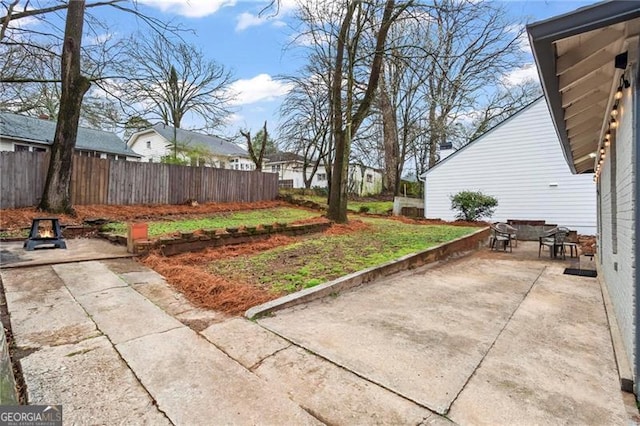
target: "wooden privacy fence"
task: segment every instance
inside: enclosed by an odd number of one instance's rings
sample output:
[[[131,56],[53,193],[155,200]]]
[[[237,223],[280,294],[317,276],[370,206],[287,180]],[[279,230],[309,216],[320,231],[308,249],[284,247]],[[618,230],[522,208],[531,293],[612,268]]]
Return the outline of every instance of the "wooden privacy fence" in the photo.
[[[278,174],[268,173],[150,163],[111,160],[88,157],[74,156],[71,190],[73,204],[79,205],[98,204],[179,204],[191,200],[201,202],[252,202],[276,199],[278,192]],[[43,191],[49,159],[49,153],[12,152],[0,152],[0,209],[36,206],[39,202]]]

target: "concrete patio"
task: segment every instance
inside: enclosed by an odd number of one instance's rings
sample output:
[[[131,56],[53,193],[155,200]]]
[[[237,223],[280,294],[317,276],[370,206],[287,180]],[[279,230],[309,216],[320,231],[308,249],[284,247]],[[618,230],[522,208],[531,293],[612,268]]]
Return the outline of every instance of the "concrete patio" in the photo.
[[[521,242],[512,254],[481,250],[468,256],[391,276],[330,297],[282,310],[254,322],[195,308],[155,273],[128,259],[98,260],[30,267],[3,268],[1,272],[16,345],[21,348],[21,362],[30,403],[63,403],[66,423],[98,423],[104,421],[132,424],[201,424],[224,423],[251,424],[552,424],[630,424],[638,419],[631,395],[621,393],[602,296],[597,279],[565,275],[561,272],[573,262],[537,257],[537,244]]]

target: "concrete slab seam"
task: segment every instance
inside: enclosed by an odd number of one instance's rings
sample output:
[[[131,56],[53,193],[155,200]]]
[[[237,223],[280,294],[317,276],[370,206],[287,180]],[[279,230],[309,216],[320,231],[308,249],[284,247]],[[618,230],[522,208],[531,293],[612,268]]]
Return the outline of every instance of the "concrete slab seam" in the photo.
[[[12,264],[1,265],[3,269],[28,268],[46,266],[51,266],[60,264],[77,263],[88,261],[97,261],[127,258],[138,257],[133,254],[122,254],[120,255],[113,255],[105,257],[99,257],[88,259],[79,260],[75,259],[63,259],[47,261],[43,261],[38,263],[19,262]]]
[[[124,340],[113,345],[116,346],[130,342],[147,337],[147,336],[158,335],[166,333],[175,330],[184,328],[188,328],[187,326],[181,323],[179,324],[181,325],[160,331],[148,333],[143,335],[134,337],[127,340]]]
[[[253,372],[262,365],[264,361],[274,356],[280,352],[293,346],[294,345],[290,343],[290,344],[282,348],[276,350],[270,354],[269,354],[248,368],[250,370],[249,371]]]
[[[152,300],[138,290],[139,286],[147,284],[148,283],[136,283],[127,285],[130,287],[143,297],[168,315],[169,315],[179,320],[183,325],[188,326],[176,317],[190,311],[197,309],[196,307],[190,306],[185,307],[184,310],[177,311],[173,314],[169,314],[165,309],[153,300]],[[123,279],[118,273],[117,275],[122,279]],[[178,300],[175,296],[173,297]]]
[[[111,346],[117,354],[118,357],[132,374],[140,386],[148,396],[151,402],[156,408],[167,420],[170,424],[175,425],[168,416],[159,406],[157,401],[142,382],[136,373],[124,358],[116,346],[107,334],[103,333],[102,331],[94,319],[85,308],[77,299],[71,290],[60,276],[58,276],[67,290],[70,294],[72,298],[80,307],[94,324],[97,330],[107,339]],[[54,273],[58,274],[54,269]]]
[[[362,379],[394,394],[401,398],[417,405],[425,409],[439,417],[446,417],[439,414],[432,408],[425,405],[425,404],[415,400],[386,385],[368,377],[365,374],[349,368],[306,347],[294,340],[293,340],[266,326],[259,324],[263,328],[275,334],[285,340],[289,342],[294,346],[298,347],[309,353],[313,354],[319,358],[324,360],[337,367]]]
[[[519,310],[522,304],[526,299],[537,282],[547,269],[549,267],[544,266],[542,270],[525,293],[521,300],[509,316],[491,344],[474,369],[456,395],[451,401],[444,414],[448,413],[453,405],[467,386],[478,370],[482,365],[484,361],[511,321],[516,312]]]

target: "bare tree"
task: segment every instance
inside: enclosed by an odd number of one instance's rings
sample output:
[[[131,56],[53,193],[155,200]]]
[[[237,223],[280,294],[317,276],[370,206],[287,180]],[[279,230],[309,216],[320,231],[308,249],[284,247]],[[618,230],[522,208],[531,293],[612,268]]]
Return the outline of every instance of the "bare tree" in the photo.
[[[262,171],[262,167],[266,150],[267,149],[268,141],[267,123],[265,120],[263,127],[262,132],[258,132],[252,140],[251,132],[240,130],[240,134],[245,137],[249,154],[251,159],[254,163],[257,171]]]
[[[388,33],[391,26],[412,2],[404,2],[397,6],[394,0],[386,0],[377,26],[374,17],[376,11],[374,5],[357,2],[349,2],[343,15],[336,44],[335,66],[333,76],[331,92],[332,129],[336,152],[334,161],[327,216],[338,223],[347,223],[347,191],[349,158],[352,138],[369,113],[379,82]],[[354,94],[356,82],[355,66],[359,56],[364,55],[358,48],[364,32],[367,27],[373,32],[374,48],[371,62],[368,68],[368,78],[362,87],[364,93],[356,98]]]
[[[495,87],[496,80],[517,67],[522,54],[519,43],[524,27],[509,19],[504,7],[494,2],[463,0],[435,0],[431,15],[430,30],[426,36],[424,48],[431,58],[424,67],[427,78],[425,89],[429,138],[429,148],[428,167],[435,165],[438,145],[450,141],[449,133],[453,131],[457,119],[478,108],[478,101],[489,87]]]
[[[81,44],[83,29],[85,0],[75,0],[68,5],[65,29],[61,68],[62,77],[60,106],[54,139],[51,149],[51,157],[44,190],[39,209],[51,212],[62,213],[69,213],[73,211],[70,194],[70,185],[72,166],[72,157],[77,135],[82,98],[90,86],[89,80],[81,75],[80,67]]]
[[[230,72],[222,65],[207,59],[201,51],[193,46],[180,41],[174,42],[159,34],[152,34],[148,36],[138,35],[130,39],[127,54],[127,61],[123,63],[122,75],[135,76],[122,83],[130,105],[134,105],[137,113],[148,119],[157,119],[176,128],[180,128],[184,117],[190,113],[203,119],[207,128],[211,129],[223,123],[229,112],[230,93],[228,89],[232,80]]]
[[[291,150],[303,157],[303,164],[302,171],[305,188],[310,188],[315,175],[321,166],[330,169],[331,159],[331,139],[329,109],[329,85],[324,73],[316,71],[311,64],[307,66],[308,75],[285,78],[293,86],[286,96],[281,107],[281,116],[283,120],[279,130],[283,139],[287,141],[285,145],[287,149]]]
[[[57,123],[46,182],[39,208],[52,212],[73,212],[70,196],[70,179],[72,171],[72,161],[83,99],[92,82],[97,84],[106,77],[102,74],[113,58],[106,43],[96,43],[98,55],[92,56],[89,48],[82,45],[83,30],[92,30],[93,25],[100,24],[101,20],[92,18],[85,9],[101,6],[109,6],[125,12],[134,14],[158,32],[177,31],[176,27],[166,25],[157,19],[138,13],[135,3],[132,8],[123,0],[108,0],[87,3],[83,0],[76,0],[53,5],[35,0],[20,5],[16,0],[1,1],[4,14],[0,19],[0,82],[5,84],[51,83],[60,85],[60,101],[57,116]],[[34,64],[50,60],[52,54],[60,57],[60,73],[51,77],[31,74],[32,69],[38,69]],[[25,18],[32,18],[40,21],[44,28],[36,30],[13,24]],[[57,13],[66,9],[64,35],[59,32]]]

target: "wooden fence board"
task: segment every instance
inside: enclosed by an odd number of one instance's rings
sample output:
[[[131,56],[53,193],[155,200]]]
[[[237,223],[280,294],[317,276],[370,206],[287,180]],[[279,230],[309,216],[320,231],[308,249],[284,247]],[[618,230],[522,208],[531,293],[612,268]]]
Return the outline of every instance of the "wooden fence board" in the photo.
[[[278,192],[278,174],[152,163],[133,162],[74,156],[71,183],[72,202],[77,205],[96,204],[122,205],[127,204],[179,204],[189,200],[196,200],[201,203],[208,202],[250,202],[276,199]],[[0,152],[0,208],[14,208],[34,206],[38,204],[44,188],[50,153]]]

